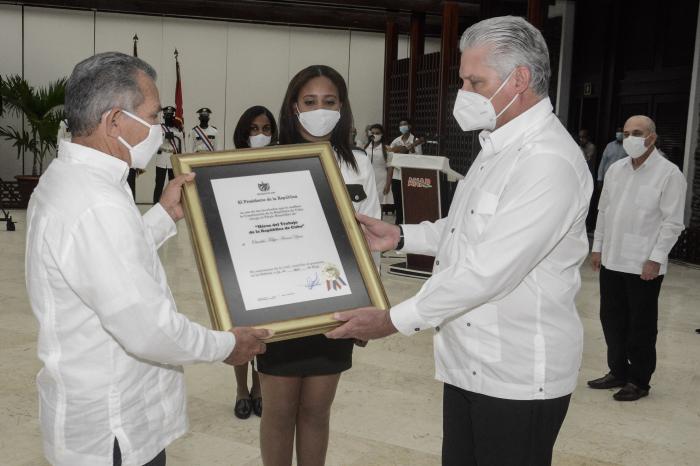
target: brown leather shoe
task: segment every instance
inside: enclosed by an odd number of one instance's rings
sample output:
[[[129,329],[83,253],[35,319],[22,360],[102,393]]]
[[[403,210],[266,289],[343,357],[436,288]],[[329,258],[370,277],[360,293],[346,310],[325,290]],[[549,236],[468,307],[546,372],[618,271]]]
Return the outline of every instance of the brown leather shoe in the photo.
[[[618,401],[635,401],[643,397],[648,396],[650,390],[646,389],[643,389],[632,383],[627,383],[626,385],[613,395],[613,398]]]
[[[607,389],[625,386],[626,382],[623,380],[617,378],[611,373],[609,373],[604,376],[600,378],[588,381],[587,383],[590,388],[597,389]]]

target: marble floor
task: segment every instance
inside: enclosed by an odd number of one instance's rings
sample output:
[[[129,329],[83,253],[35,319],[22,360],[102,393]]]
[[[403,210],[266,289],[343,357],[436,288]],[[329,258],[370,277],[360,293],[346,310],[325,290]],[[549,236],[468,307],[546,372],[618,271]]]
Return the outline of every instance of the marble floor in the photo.
[[[585,388],[585,381],[605,373],[605,347],[598,317],[598,284],[586,263],[582,269],[583,285],[576,302],[585,328],[585,351],[577,389],[555,448],[554,464],[563,466],[658,465],[700,465],[700,336],[693,332],[700,324],[700,270],[672,264],[662,288],[657,368],[650,397],[634,403],[618,403],[611,398],[613,391],[597,391]],[[333,410],[328,465],[401,466],[423,466],[440,464],[441,426],[441,385],[433,379],[432,343],[429,331],[411,338],[394,336],[355,350],[354,367],[342,376]],[[36,325],[27,300],[24,283],[24,211],[14,211],[17,232],[0,231],[0,465],[46,465],[41,449],[34,378],[40,366],[36,356]],[[167,449],[169,466],[261,465],[258,444],[259,419],[238,420],[233,416],[234,376],[232,368],[219,364],[186,367],[191,431]],[[199,323],[209,324],[185,223],[179,225],[180,234],[162,247],[161,254],[179,310]],[[422,284],[418,280],[387,275],[384,270],[392,260],[384,259],[382,278],[392,303],[413,295]]]

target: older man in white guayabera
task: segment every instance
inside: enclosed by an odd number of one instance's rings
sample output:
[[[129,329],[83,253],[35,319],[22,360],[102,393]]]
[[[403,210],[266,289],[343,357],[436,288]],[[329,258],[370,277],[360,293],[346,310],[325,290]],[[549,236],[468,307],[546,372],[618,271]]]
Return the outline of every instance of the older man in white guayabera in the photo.
[[[40,403],[40,416],[45,456],[52,464],[71,466],[164,465],[165,447],[187,431],[185,383],[181,364],[222,361],[240,365],[266,349],[263,340],[270,332],[245,328],[221,332],[208,330],[178,313],[156,249],[176,232],[175,224],[183,215],[180,199],[181,186],[194,178],[183,175],[172,180],[156,205],[142,216],[134,203],[126,180],[129,168],[144,168],[163,141],[158,115],[161,110],[154,69],[140,59],[115,52],[97,54],[77,64],[67,82],[65,107],[73,142],[60,141],[58,157],[42,177],[29,203],[27,222],[26,281],[32,309],[39,322],[38,356],[44,364],[37,378]]]
[[[651,377],[656,368],[656,354],[655,347],[657,335],[658,299],[662,282],[667,269],[668,255],[684,227],[683,219],[685,203],[686,181],[678,167],[664,158],[655,146],[657,136],[655,124],[648,116],[638,115],[628,119],[623,128],[623,147],[628,156],[612,164],[606,174],[600,201],[591,259],[593,269],[600,272],[600,317],[607,345],[607,361],[610,373],[587,383],[591,388],[602,389],[621,387],[612,397],[618,401],[635,401],[649,394]]]
[[[408,252],[436,256],[432,276],[415,296],[394,306],[389,313],[371,308],[339,313],[336,318],[346,323],[328,335],[334,337],[380,338],[398,331],[407,336],[430,329],[434,332],[436,378],[444,383],[443,442],[443,465],[548,465],[576,383],[582,354],[583,332],[574,301],[580,286],[579,268],[588,252],[585,220],[592,191],[592,178],[578,146],[553,113],[548,94],[550,68],[547,48],[541,33],[521,17],[496,17],[476,23],[465,31],[460,41],[462,87],[455,102],[454,116],[464,131],[480,130],[481,152],[458,187],[447,218],[417,225],[392,225],[360,216],[368,242],[374,250],[402,249]]]

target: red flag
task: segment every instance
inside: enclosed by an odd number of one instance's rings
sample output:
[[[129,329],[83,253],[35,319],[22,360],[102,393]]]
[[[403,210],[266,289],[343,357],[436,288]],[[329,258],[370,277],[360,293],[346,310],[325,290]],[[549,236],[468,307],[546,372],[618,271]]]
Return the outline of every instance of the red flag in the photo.
[[[177,48],[174,53],[175,57],[176,73],[175,103],[176,110],[175,115],[176,121],[178,122],[181,132],[184,128],[184,121],[183,106],[182,89],[180,67],[178,59],[178,53]]]

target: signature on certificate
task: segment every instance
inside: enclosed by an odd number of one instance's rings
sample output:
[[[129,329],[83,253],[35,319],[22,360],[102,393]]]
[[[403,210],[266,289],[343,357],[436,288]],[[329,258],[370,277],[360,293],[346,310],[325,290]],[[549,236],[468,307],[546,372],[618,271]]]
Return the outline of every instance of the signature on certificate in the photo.
[[[315,275],[307,277],[305,287],[310,290],[313,290],[315,287],[320,286],[321,283],[318,272]]]

